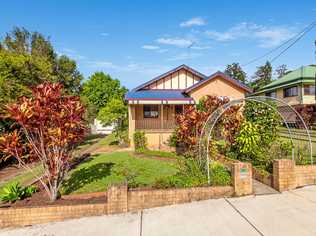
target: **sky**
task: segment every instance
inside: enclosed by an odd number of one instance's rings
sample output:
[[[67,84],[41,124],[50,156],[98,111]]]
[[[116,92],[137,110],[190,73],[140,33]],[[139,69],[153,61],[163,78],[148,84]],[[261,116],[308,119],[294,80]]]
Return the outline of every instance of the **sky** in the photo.
[[[275,1],[238,1],[176,0],[169,1],[159,0],[143,0],[125,1],[113,0],[95,1],[72,0],[64,1],[60,0],[50,1],[31,0],[25,1],[10,0],[1,2],[0,27],[0,35],[1,39],[16,26],[23,27],[31,31],[37,31],[49,37],[58,54],[65,54],[76,61],[80,72],[87,78],[96,71],[103,71],[120,80],[123,85],[130,89],[184,63],[207,76],[219,70],[224,70],[226,65],[235,62],[243,64],[271,50],[292,37],[309,24],[316,20],[316,0],[287,1],[283,0]],[[289,69],[294,69],[304,65],[315,64],[315,52],[316,28],[315,28],[283,55],[273,62],[274,68],[285,63]],[[264,64],[266,60],[271,59],[277,53],[243,68],[250,78],[258,66]]]

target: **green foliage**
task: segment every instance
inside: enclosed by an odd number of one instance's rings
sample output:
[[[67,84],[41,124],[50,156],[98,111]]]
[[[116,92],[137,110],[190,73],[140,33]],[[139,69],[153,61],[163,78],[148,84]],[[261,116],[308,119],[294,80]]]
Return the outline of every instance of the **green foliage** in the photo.
[[[107,103],[105,107],[101,108],[101,109],[98,114],[98,120],[100,120],[103,125],[110,125],[114,124],[115,127],[114,130],[115,135],[118,139],[120,144],[127,143],[128,143],[128,137],[127,130],[128,126],[127,113],[127,107],[125,103],[124,103],[122,99],[114,98]]]
[[[176,131],[173,131],[173,132],[168,139],[168,140],[167,142],[169,147],[177,147],[178,141],[177,135]]]
[[[152,150],[146,149],[141,152],[141,154],[144,154],[148,156],[160,157],[171,158],[176,158],[180,157],[174,152],[170,152],[157,150]]]
[[[3,192],[0,196],[0,200],[4,202],[14,202],[18,200],[21,200],[25,198],[31,197],[33,193],[35,193],[37,190],[38,189],[34,186],[22,187],[19,182],[15,182],[5,187],[2,192]]]
[[[280,115],[276,112],[276,103],[269,101],[265,101],[266,104],[251,101],[247,101],[245,106],[244,113],[245,120],[242,124],[238,133],[235,137],[236,142],[229,150],[226,154],[229,158],[236,159],[243,161],[248,161],[257,167],[268,171],[272,171],[272,167],[273,159],[287,156],[289,145],[288,143],[284,143],[280,141],[278,132],[281,125],[282,124]]]
[[[70,172],[67,179],[63,184],[61,191],[62,194],[68,194],[92,192],[101,191],[105,191],[109,185],[124,183],[127,179],[129,187],[148,186],[152,186],[156,179],[167,176],[174,175],[177,171],[175,163],[163,161],[151,158],[140,158],[131,152],[112,152],[99,155],[92,156],[90,160],[83,162]]]
[[[224,73],[232,78],[242,82],[245,82],[246,80],[246,73],[244,72],[239,64],[240,63],[234,63],[227,65],[225,70]]]
[[[104,107],[113,99],[123,100],[123,98],[127,90],[125,87],[122,87],[119,80],[111,78],[111,76],[102,72],[97,72],[90,76],[88,80],[83,83],[83,87],[82,94],[83,96],[87,97],[88,101],[96,107],[96,114]]]
[[[205,172],[201,169],[197,161],[192,158],[184,159],[179,160],[178,167],[178,171],[176,175],[158,178],[155,182],[153,186],[155,188],[178,188],[193,187],[206,186],[208,185],[207,176]],[[219,186],[217,185],[223,186],[231,184],[231,176],[228,170],[221,164],[217,162],[213,162],[210,166],[210,177],[212,186]]]
[[[260,135],[259,130],[257,126],[251,122],[247,121],[245,121],[241,126],[239,133],[236,138],[236,142],[235,145],[238,149],[239,153],[246,155],[247,157],[250,156],[257,155],[259,150],[260,140]]]
[[[226,186],[231,184],[231,175],[229,171],[221,163],[217,162],[212,162],[210,165],[210,177],[211,185],[214,186]]]
[[[106,107],[102,107],[99,112],[97,117],[101,122],[104,125],[110,125],[114,123],[118,126],[120,122],[127,118],[127,107],[125,103],[124,103],[122,99],[115,98],[111,100],[104,106]]]
[[[75,61],[71,60],[66,56],[58,56],[49,40],[39,33],[37,32],[30,32],[23,28],[14,28],[13,32],[8,33],[5,38],[0,44],[0,103],[5,104],[9,102],[14,101],[19,97],[23,95],[30,95],[29,87],[37,85],[46,82],[59,82],[63,84],[67,93],[74,94],[78,94],[81,87],[80,83],[83,77],[78,71]]]
[[[264,146],[268,146],[274,141],[275,141],[278,136],[278,132],[280,127],[282,123],[282,119],[276,110],[276,103],[272,101],[265,101],[268,105],[262,103],[251,101],[247,101],[245,107],[244,114],[246,121],[250,121],[257,127],[260,134],[261,140]]]
[[[147,141],[145,135],[146,134],[142,131],[136,131],[133,135],[133,139],[136,153],[137,152],[142,152],[147,149]]]
[[[251,86],[253,87],[255,91],[260,89],[264,86],[272,82],[272,66],[270,62],[268,60],[265,65],[258,67],[256,73],[255,71],[255,75],[253,77],[253,81],[251,82]]]

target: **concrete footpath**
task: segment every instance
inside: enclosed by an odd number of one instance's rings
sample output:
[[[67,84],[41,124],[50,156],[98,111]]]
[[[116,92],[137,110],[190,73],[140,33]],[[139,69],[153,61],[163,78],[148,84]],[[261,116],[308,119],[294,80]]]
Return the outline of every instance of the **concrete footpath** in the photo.
[[[30,235],[34,236],[73,235],[79,236],[84,235],[106,235],[113,236],[117,235],[140,236],[177,235],[181,236],[192,235],[232,235],[236,236],[259,235],[316,235],[316,186],[311,186],[279,194],[275,194],[211,200],[145,210],[141,212],[117,215],[85,218],[61,222],[38,225],[17,229],[10,229],[0,230],[0,235],[19,235],[26,236]]]

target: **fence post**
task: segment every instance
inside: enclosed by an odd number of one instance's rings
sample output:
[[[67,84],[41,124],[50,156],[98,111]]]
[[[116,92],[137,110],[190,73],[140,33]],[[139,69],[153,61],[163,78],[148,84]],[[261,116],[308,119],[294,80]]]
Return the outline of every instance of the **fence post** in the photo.
[[[118,186],[110,186],[107,192],[107,208],[108,214],[123,213],[124,213],[128,211],[128,190],[127,185],[122,185]]]
[[[233,184],[236,197],[237,196],[248,195],[253,193],[252,174],[252,164],[248,163],[237,162],[232,164],[232,172]]]
[[[296,188],[296,184],[295,165],[295,161],[287,159],[280,159],[278,160],[274,160],[273,165],[273,187],[279,191],[281,192],[289,190],[294,189]]]

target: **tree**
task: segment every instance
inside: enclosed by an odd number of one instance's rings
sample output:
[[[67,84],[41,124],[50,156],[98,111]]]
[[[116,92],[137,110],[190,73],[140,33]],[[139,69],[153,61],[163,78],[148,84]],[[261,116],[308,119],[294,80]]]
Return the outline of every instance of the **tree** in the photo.
[[[208,118],[217,108],[221,107],[229,102],[228,98],[222,98],[215,96],[204,96],[199,102],[198,106],[190,106],[186,107],[183,113],[176,116],[176,122],[178,126],[176,130],[177,141],[184,144],[189,152],[194,153],[196,152],[199,138],[203,127]],[[235,133],[238,132],[241,123],[243,119],[240,112],[239,113],[240,107],[239,105],[234,105],[227,109],[218,121],[217,123],[217,127],[220,127],[220,132],[222,136],[224,136],[230,145],[234,140]]]
[[[272,81],[272,67],[270,62],[268,60],[265,65],[258,67],[256,73],[255,71],[255,75],[253,77],[252,88],[253,86],[254,90],[258,90],[262,88],[264,86],[268,84]]]
[[[85,96],[89,101],[89,103],[93,104],[96,108],[96,113],[98,113],[101,108],[105,107],[110,100],[115,99],[123,99],[127,89],[121,85],[119,80],[111,78],[111,76],[106,74],[102,72],[95,72],[83,85],[82,96]]]
[[[4,134],[0,139],[0,151],[9,156],[16,158],[22,167],[32,172],[39,181],[40,181],[52,202],[55,201],[58,195],[58,191],[61,186],[64,176],[68,169],[68,162],[75,144],[83,139],[84,134],[86,127],[83,119],[84,113],[84,108],[80,102],[79,97],[75,96],[63,95],[62,85],[58,83],[53,84],[49,83],[45,83],[32,88],[32,96],[28,97],[20,97],[17,102],[7,105],[5,109],[8,117],[15,121],[21,128],[15,130],[11,133]],[[38,160],[44,169],[44,173],[42,177],[37,176],[27,164],[26,166],[26,160],[32,158]]]
[[[277,74],[277,78],[280,78],[287,74],[289,72],[286,65],[284,64],[280,65],[275,71],[276,76]]]
[[[105,107],[101,108],[99,112],[97,117],[101,122],[104,125],[113,125],[113,123],[115,127],[114,131],[116,136],[119,140],[120,144],[124,143],[126,136],[125,138],[124,132],[127,128],[128,123],[127,120],[127,105],[122,101],[124,100],[115,98],[111,100],[110,100]]]
[[[76,62],[65,56],[58,56],[48,38],[46,38],[38,32],[30,32],[23,28],[14,28],[12,32],[6,34],[5,39],[0,44],[0,96],[5,103],[12,100],[14,101],[17,97],[30,94],[29,87],[46,82],[59,82],[64,85],[66,93],[74,94],[78,94],[81,88],[80,83],[83,78],[77,69]]]
[[[224,72],[227,75],[236,80],[240,81],[244,83],[246,80],[246,73],[244,72],[239,64],[240,63],[231,63],[233,64],[228,64]]]

